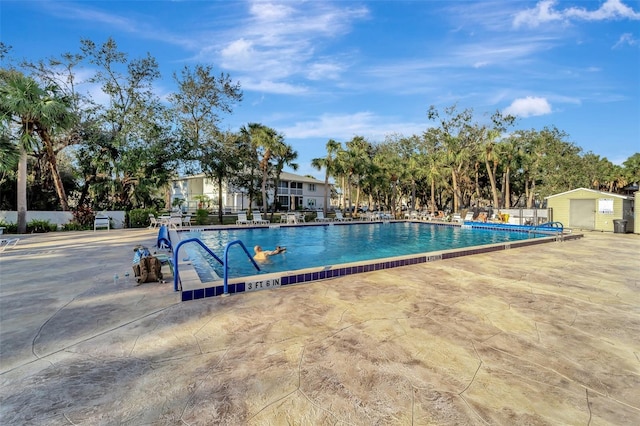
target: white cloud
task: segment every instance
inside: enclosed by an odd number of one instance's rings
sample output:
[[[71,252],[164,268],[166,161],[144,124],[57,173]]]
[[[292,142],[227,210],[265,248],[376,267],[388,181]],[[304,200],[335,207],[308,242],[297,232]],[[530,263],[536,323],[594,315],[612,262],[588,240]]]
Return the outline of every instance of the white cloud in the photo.
[[[219,49],[223,68],[253,76],[257,80],[278,82],[298,77],[312,80],[337,79],[345,67],[334,58],[319,61],[314,59],[327,42],[350,31],[353,21],[366,18],[369,10],[362,8],[339,7],[340,3],[331,5],[320,1],[301,4],[290,2],[281,3],[256,1],[251,3],[248,17],[227,34]]]
[[[504,110],[504,114],[508,114],[524,118],[532,116],[537,116],[549,114],[551,113],[551,106],[546,98],[527,96],[529,97],[514,100],[511,105]]]
[[[249,76],[245,77],[238,77],[243,90],[248,90],[266,93],[292,95],[299,95],[308,93],[308,89],[304,86],[291,84],[284,82],[280,82],[267,79],[263,80],[255,79]]]
[[[638,45],[638,40],[634,38],[632,34],[630,33],[626,33],[621,35],[618,41],[614,44],[613,49],[619,48],[625,45],[634,46]]]
[[[287,138],[301,139],[316,138],[332,138],[336,140],[347,141],[357,135],[366,137],[373,142],[384,140],[386,135],[400,132],[407,135],[422,133],[426,127],[426,123],[418,123],[394,122],[392,118],[379,116],[370,112],[360,112],[352,114],[323,114],[316,120],[296,122],[294,126],[282,129]]]
[[[619,0],[606,0],[597,10],[589,11],[583,8],[573,7],[565,9],[555,9],[556,0],[542,0],[536,4],[535,8],[522,11],[516,14],[513,21],[513,26],[517,28],[521,26],[526,26],[534,28],[542,24],[553,22],[569,22],[572,20],[597,21],[620,19],[640,20],[640,13],[635,11],[630,7],[624,4]]]

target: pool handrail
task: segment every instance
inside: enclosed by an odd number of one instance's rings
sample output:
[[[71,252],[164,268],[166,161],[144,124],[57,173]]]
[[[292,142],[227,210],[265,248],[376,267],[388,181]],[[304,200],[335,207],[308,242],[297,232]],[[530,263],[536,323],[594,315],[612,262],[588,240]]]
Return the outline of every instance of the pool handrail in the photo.
[[[198,238],[191,238],[179,242],[173,251],[174,279],[174,291],[179,291],[179,268],[178,255],[180,247],[186,243],[195,242],[199,244],[203,248],[221,264],[224,266],[224,262],[208,247]],[[226,288],[226,282],[225,285]]]
[[[241,240],[236,240],[230,242],[225,246],[223,268],[224,268],[223,283],[223,294],[228,296],[228,253],[229,249],[232,245],[239,244],[247,255],[255,267],[257,271],[260,271],[260,268],[254,259],[251,255],[246,247]]]
[[[562,234],[564,233],[564,228],[562,223],[557,221],[553,221],[555,222],[548,222],[532,227],[531,232],[535,233],[538,230],[545,229],[554,231],[555,233]]]

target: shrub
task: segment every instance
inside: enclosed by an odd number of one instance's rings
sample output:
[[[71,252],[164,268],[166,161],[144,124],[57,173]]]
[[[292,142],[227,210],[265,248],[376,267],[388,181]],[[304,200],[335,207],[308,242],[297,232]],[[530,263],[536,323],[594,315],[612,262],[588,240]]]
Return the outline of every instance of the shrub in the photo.
[[[64,225],[64,226],[63,230],[68,231],[74,231],[85,230],[89,228],[80,224],[74,221],[73,221]]]
[[[82,228],[80,229],[87,229],[93,227],[93,222],[95,217],[95,213],[90,207],[86,206],[79,206],[72,211],[74,219],[73,221],[80,225]]]
[[[27,223],[27,233],[44,233],[57,230],[57,225],[52,223],[48,220],[33,220]]]
[[[156,214],[156,210],[147,208],[148,209],[132,209],[128,214],[129,227],[134,228],[141,228],[148,227],[150,223],[149,218],[149,214]]]
[[[0,227],[4,227],[4,233],[10,233],[14,234],[17,233],[17,223],[7,223],[3,221],[0,221]]]
[[[208,210],[204,209],[198,209],[196,212],[196,224],[199,225],[204,225],[208,224],[209,216]]]

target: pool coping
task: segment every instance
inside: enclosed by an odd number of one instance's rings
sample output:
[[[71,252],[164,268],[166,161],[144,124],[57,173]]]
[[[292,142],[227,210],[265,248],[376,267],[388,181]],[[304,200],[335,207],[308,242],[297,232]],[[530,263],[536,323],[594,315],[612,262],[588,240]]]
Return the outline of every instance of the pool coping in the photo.
[[[326,280],[351,275],[425,263],[490,252],[526,247],[541,244],[583,238],[582,234],[556,234],[545,237],[506,242],[406,255],[324,266],[228,279],[226,293],[224,283],[217,280],[212,282],[203,283],[187,258],[180,263],[181,301],[186,301],[277,288]],[[497,224],[475,222],[453,223],[429,221],[429,225],[467,227],[472,228],[498,230],[506,230],[518,232],[529,232],[534,228],[519,225]],[[374,221],[352,221],[348,222],[317,223],[270,225],[211,227],[201,228],[191,226],[190,231],[305,226],[322,226],[377,223]],[[171,237],[177,242],[180,238],[177,231],[173,231]],[[405,220],[394,220],[388,222],[408,222]]]

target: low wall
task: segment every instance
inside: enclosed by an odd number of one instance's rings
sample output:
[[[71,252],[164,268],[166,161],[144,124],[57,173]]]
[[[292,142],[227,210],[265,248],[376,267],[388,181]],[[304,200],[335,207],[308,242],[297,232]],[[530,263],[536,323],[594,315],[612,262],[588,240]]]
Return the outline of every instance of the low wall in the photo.
[[[73,216],[71,212],[57,211],[27,211],[26,219],[28,223],[34,220],[39,220],[48,221],[53,224],[61,225],[65,225],[73,220]],[[111,224],[114,229],[120,229],[125,227],[126,219],[126,211],[101,211],[111,218]],[[0,211],[0,222],[17,224],[17,211]]]

